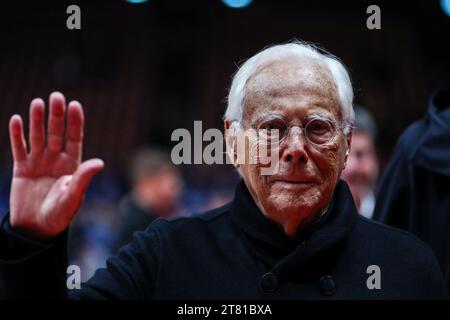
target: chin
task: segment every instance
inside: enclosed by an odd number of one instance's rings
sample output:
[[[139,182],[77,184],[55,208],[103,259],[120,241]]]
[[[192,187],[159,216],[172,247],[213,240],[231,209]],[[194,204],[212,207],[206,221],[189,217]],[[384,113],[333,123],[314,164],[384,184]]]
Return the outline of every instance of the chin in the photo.
[[[320,202],[321,198],[321,192],[316,188],[311,188],[299,190],[295,190],[298,189],[289,187],[287,188],[272,188],[270,195],[267,198],[271,204],[271,206],[279,210],[290,211],[298,211],[307,210],[318,206]]]

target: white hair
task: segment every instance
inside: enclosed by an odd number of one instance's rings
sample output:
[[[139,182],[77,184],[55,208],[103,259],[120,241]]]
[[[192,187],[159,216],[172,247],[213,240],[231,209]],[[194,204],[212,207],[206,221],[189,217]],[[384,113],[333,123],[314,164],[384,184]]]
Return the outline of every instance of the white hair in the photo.
[[[327,67],[330,72],[338,94],[343,121],[346,126],[344,130],[345,134],[348,134],[349,128],[353,123],[354,119],[353,100],[353,90],[349,74],[346,68],[338,58],[324,50],[312,44],[296,40],[290,43],[272,46],[264,49],[244,62],[235,74],[229,91],[227,108],[224,117],[225,120],[241,122],[242,120],[247,83],[250,77],[262,66],[270,62],[295,57],[313,59],[319,63]]]

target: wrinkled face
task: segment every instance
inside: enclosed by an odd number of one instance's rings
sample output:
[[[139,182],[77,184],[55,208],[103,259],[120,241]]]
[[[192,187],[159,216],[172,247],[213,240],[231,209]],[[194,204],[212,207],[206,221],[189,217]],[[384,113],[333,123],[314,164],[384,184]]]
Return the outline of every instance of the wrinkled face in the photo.
[[[365,132],[357,132],[359,131],[353,133],[351,153],[350,152],[345,170],[342,173],[342,178],[347,182],[354,197],[361,199],[368,192],[373,189],[377,179],[379,170],[378,162],[373,141],[370,135]]]
[[[260,163],[252,164],[238,164],[246,184],[256,203],[268,218],[282,224],[288,220],[301,224],[315,220],[330,200],[338,179],[345,164],[347,147],[350,143],[351,135],[347,138],[339,128],[332,141],[323,145],[315,145],[307,140],[302,129],[295,125],[304,126],[312,119],[318,116],[328,119],[338,126],[343,124],[337,93],[330,73],[327,68],[312,61],[291,59],[272,62],[260,68],[248,81],[242,125],[246,128],[254,126],[269,115],[274,115],[284,118],[291,127],[287,135],[278,146],[279,162],[278,170],[272,175],[261,175],[261,168],[268,166]],[[250,152],[257,150],[259,141],[250,139],[249,148]]]

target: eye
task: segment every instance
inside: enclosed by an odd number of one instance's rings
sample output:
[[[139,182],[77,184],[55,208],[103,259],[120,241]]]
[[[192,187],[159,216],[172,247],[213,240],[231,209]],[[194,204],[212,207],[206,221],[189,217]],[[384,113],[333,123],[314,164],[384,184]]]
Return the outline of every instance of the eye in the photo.
[[[261,138],[269,140],[277,139],[283,136],[284,133],[286,129],[286,124],[280,119],[273,119],[265,121],[264,121],[258,125],[258,132]]]
[[[328,121],[320,120],[312,120],[308,125],[308,131],[310,131],[312,133],[322,134],[327,132],[330,131],[330,124]]]
[[[282,120],[278,119],[273,119],[271,120],[265,121],[261,123],[258,127],[259,130],[268,130],[266,131],[275,130],[282,130],[286,128],[286,126]]]
[[[328,142],[333,136],[334,132],[334,128],[331,122],[324,120],[316,119],[318,120],[313,120],[309,122],[306,128],[307,134],[309,139],[313,142],[317,144],[322,144]]]

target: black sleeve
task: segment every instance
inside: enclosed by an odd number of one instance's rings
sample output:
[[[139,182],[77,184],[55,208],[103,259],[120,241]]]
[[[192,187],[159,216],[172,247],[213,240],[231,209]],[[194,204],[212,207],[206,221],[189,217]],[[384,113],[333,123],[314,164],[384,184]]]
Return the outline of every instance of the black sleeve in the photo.
[[[392,226],[405,230],[409,230],[409,219],[411,200],[411,192],[409,184],[409,177],[408,173],[409,167],[409,162],[400,142],[397,147],[384,172],[377,187],[376,204],[374,212],[373,219]]]
[[[67,231],[48,242],[40,242],[29,239],[14,231],[9,224],[9,215],[6,215],[0,226],[0,297],[5,299],[66,299],[136,299],[151,298],[154,283],[157,272],[157,257],[159,249],[158,238],[156,231],[150,227],[144,232],[137,232],[134,236],[134,240],[129,244],[121,248],[117,256],[108,259],[106,268],[99,269],[89,281],[81,285],[81,289],[68,290],[66,284],[67,256]]]
[[[46,243],[32,240],[27,238],[12,230],[9,221],[9,213],[3,220],[0,226],[0,297],[6,299],[12,299],[23,298],[27,299],[42,298],[66,298],[65,279],[65,270],[67,263],[67,252],[66,248],[67,240],[67,232],[60,235],[51,241]]]
[[[415,281],[417,281],[417,286],[420,288],[427,288],[423,290],[425,295],[421,299],[428,300],[447,300],[450,298],[445,279],[437,260],[434,254],[427,244],[422,241],[419,242],[423,245],[422,246],[421,250],[416,250],[422,254],[421,260],[425,263],[418,263],[413,267],[417,268],[416,274],[421,276],[415,278]]]

